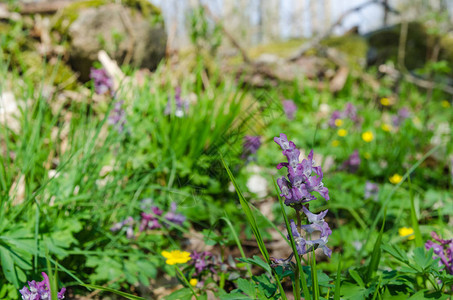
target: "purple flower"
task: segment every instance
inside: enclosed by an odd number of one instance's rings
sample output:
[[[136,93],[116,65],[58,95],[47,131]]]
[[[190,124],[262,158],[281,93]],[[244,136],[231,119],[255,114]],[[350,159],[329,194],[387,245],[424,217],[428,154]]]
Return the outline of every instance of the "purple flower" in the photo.
[[[337,127],[336,122],[337,119],[344,119],[348,118],[356,124],[360,123],[360,118],[359,118],[357,113],[357,109],[352,103],[348,102],[347,104],[346,102],[346,106],[343,111],[335,110],[332,114],[328,124],[330,127],[335,128]]]
[[[171,205],[171,211],[167,212],[165,216],[166,220],[167,220],[180,226],[182,226],[183,222],[187,219],[186,218],[184,215],[176,213],[177,206],[175,202],[172,202]]]
[[[344,111],[344,115],[355,123],[356,123],[360,120],[359,119],[357,115],[357,109],[352,103],[348,102]]]
[[[285,100],[281,103],[283,103],[283,108],[286,115],[289,120],[293,120],[294,119],[294,115],[297,109],[297,107],[294,102],[293,100]]]
[[[94,81],[95,91],[98,94],[102,95],[108,93],[113,94],[113,82],[112,78],[110,78],[105,69],[99,69],[91,68],[90,71],[90,78]]]
[[[360,163],[361,162],[359,154],[357,150],[354,150],[354,151],[349,157],[346,161],[344,161],[341,167],[341,169],[346,170],[351,173],[355,173],[359,169]]]
[[[119,101],[114,104],[114,107],[110,114],[108,118],[108,124],[113,125],[111,126],[116,126],[119,133],[123,132],[126,121],[125,115],[126,117],[125,111],[123,108],[124,101]]]
[[[410,117],[410,112],[408,108],[404,107],[398,111],[397,115],[394,116],[392,122],[393,120],[393,124],[395,127],[399,127],[403,122],[405,120]]]
[[[276,166],[278,170],[285,166],[288,170],[287,178],[283,176],[277,180],[277,183],[280,188],[282,197],[285,197],[285,204],[289,205],[308,202],[317,199],[314,195],[310,194],[315,191],[317,192],[328,201],[329,199],[328,189],[322,184],[323,173],[320,166],[314,166],[313,155],[313,149],[310,153],[309,156],[300,163],[299,162],[299,158],[300,152],[292,141],[288,141],[287,136],[282,133],[279,137],[275,137],[274,140],[282,149],[282,153],[286,156],[288,163],[280,163]]]
[[[158,207],[154,206],[151,208],[152,212],[153,213],[148,214],[143,212],[141,213],[141,217],[142,217],[139,230],[141,232],[147,229],[151,229],[149,230],[160,228],[163,226],[158,222],[158,218],[155,216],[161,216],[163,212]]]
[[[51,300],[51,296],[49,279],[46,273],[42,272],[44,279],[42,282],[30,281],[28,283],[28,289],[25,285],[20,291],[23,300]],[[64,299],[64,294],[67,288],[63,288],[58,292],[57,297],[59,299]]]
[[[254,136],[246,135],[245,137],[244,135],[243,152],[241,158],[244,159],[251,160],[252,155],[253,155],[257,152],[261,145],[261,136]]]
[[[365,189],[364,196],[365,199],[373,199],[374,201],[378,201],[379,186],[377,184],[367,181],[365,185]]]
[[[183,117],[187,112],[189,108],[189,102],[187,101],[182,99],[181,94],[181,89],[182,88],[178,87],[175,90],[175,95],[174,99],[175,105],[175,110],[174,115],[179,118]],[[164,113],[166,115],[170,115],[172,112],[172,100],[169,96],[168,99],[166,107]]]
[[[332,232],[327,222],[324,221],[324,217],[325,217],[328,211],[329,210],[322,211],[322,212],[318,214],[314,214],[309,211],[304,205],[302,209],[308,220],[311,224],[307,225],[301,225],[302,229],[308,233],[310,234],[314,232],[315,231],[319,231],[321,235],[319,236],[323,237],[328,236],[332,234]]]
[[[303,255],[316,249],[320,247],[322,248],[325,255],[331,257],[332,250],[331,250],[326,246],[328,239],[328,237],[331,233],[330,229],[326,223],[328,229],[325,233],[330,232],[330,233],[323,235],[321,234],[320,238],[313,240],[307,240],[301,236],[297,227],[293,220],[290,220],[290,225],[292,234],[296,245],[296,249],[299,255]],[[310,235],[313,231],[309,231],[313,228],[308,225],[303,225],[300,227]],[[287,239],[290,239],[289,235]],[[320,214],[321,216],[324,212]]]
[[[134,219],[130,216],[124,220],[120,222],[114,224],[110,229],[113,233],[114,232],[120,231],[123,227],[127,226],[126,233],[127,238],[131,239],[132,238],[134,237],[134,231],[133,229]]]
[[[214,273],[216,273],[215,269],[214,268],[215,264],[214,262],[212,253],[211,253],[207,251],[200,252],[194,251],[190,254],[191,259],[190,263],[195,266],[195,276],[197,276],[203,272],[205,270],[209,270]]]
[[[342,113],[340,111],[336,110],[332,113],[332,114],[328,123],[329,126],[333,128],[335,128],[337,127],[335,123],[335,122],[337,119],[341,119],[342,117]]]
[[[435,255],[434,258],[440,258],[439,264],[444,266],[445,270],[450,274],[453,275],[453,239],[445,240],[440,238],[435,232],[431,232],[431,236],[436,242],[430,240],[425,243],[425,248],[428,250],[432,248]]]

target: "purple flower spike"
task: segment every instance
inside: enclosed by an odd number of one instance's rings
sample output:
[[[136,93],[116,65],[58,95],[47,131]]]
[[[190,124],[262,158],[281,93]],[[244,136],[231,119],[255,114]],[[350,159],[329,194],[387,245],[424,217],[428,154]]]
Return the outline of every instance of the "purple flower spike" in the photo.
[[[28,283],[28,289],[25,285],[20,291],[23,300],[51,300],[50,284],[49,279],[46,273],[42,272],[44,279],[42,282],[30,281]],[[63,288],[58,292],[57,297],[59,299],[64,299],[64,294],[67,288]]]
[[[364,198],[366,199],[370,199],[370,198],[374,201],[378,201],[379,186],[377,184],[367,181],[365,185],[365,189]]]
[[[313,240],[307,240],[301,236],[296,225],[293,220],[290,220],[291,231],[295,242],[297,251],[299,255],[303,255],[316,249],[320,247],[322,248],[325,255],[331,257],[332,250],[329,249],[326,245],[328,241],[328,236],[331,232],[329,227],[328,231],[329,233],[325,235],[321,235],[321,237],[317,239]],[[300,227],[310,235],[313,231],[309,230],[313,229],[314,223],[309,225],[303,225]],[[287,239],[290,239],[289,234]],[[321,230],[316,229],[317,232]],[[328,229],[327,222],[326,224]]]
[[[175,98],[174,96],[175,110],[174,115],[179,118],[183,117],[188,111],[189,109],[189,102],[185,100],[181,97],[181,89],[182,88],[179,87],[175,88]],[[165,115],[169,115],[172,114],[172,98],[168,96],[168,99],[166,107],[164,113]]]
[[[278,184],[282,193],[281,196],[285,197],[285,205],[304,203],[317,199],[311,193],[315,191],[319,193],[324,199],[329,200],[328,189],[322,184],[323,173],[320,166],[314,166],[313,155],[313,149],[305,160],[299,163],[299,158],[300,152],[292,141],[288,141],[286,134],[280,134],[280,137],[275,137],[274,140],[282,149],[282,153],[286,156],[288,162],[277,164],[277,170],[285,166],[288,170],[288,174],[287,179],[283,177],[277,180],[277,185]]]
[[[113,82],[112,78],[110,78],[105,69],[99,69],[91,68],[90,71],[90,78],[93,80],[95,88],[95,92],[100,95],[103,95],[108,93],[113,94]]]
[[[119,133],[123,132],[124,131],[124,127],[126,123],[126,115],[125,111],[123,107],[124,101],[119,101],[114,104],[114,107],[111,112],[108,118],[108,124],[109,124],[116,127]]]
[[[441,238],[434,232],[432,232],[431,235],[436,242],[430,241],[430,240],[425,243],[425,248],[428,250],[432,248],[435,255],[434,258],[439,258],[439,264],[444,266],[445,269],[449,274],[453,275],[453,239],[445,240]]]
[[[315,231],[317,231],[321,232],[321,237],[327,236],[331,235],[332,232],[328,224],[324,221],[324,217],[325,217],[328,211],[328,210],[323,211],[318,214],[314,214],[309,211],[304,205],[302,209],[308,220],[311,224],[307,225],[302,225],[302,229],[304,229],[307,233],[311,233]]]
[[[357,150],[354,150],[354,151],[349,157],[346,161],[344,161],[341,167],[341,169],[346,170],[351,173],[354,173],[358,171],[361,161],[359,154]]]
[[[394,116],[392,122],[393,120],[393,124],[395,127],[399,127],[404,121],[405,120],[410,117],[410,112],[408,108],[404,107],[398,111],[397,115]]]
[[[293,100],[285,100],[281,103],[283,103],[283,108],[286,115],[289,120],[293,120],[294,119],[294,115],[297,109],[297,107],[294,102]]]
[[[306,242],[304,238],[302,238],[294,221],[295,220],[290,220],[291,233],[292,233],[296,246],[297,251],[299,255],[302,255],[307,253],[305,245],[306,245]],[[288,239],[290,239],[290,237],[288,234]]]
[[[139,229],[140,231],[141,232],[147,229],[151,229],[149,230],[161,228],[163,226],[158,222],[158,218],[155,216],[161,216],[163,212],[158,207],[154,206],[151,208],[152,212],[152,213],[149,214],[144,212],[141,213],[141,217],[142,217]]]
[[[177,206],[175,202],[172,202],[171,205],[171,211],[166,213],[165,217],[168,221],[178,225],[181,226],[186,219],[186,218],[184,215],[176,213]]]
[[[338,127],[336,126],[335,122],[337,119],[341,119],[342,117],[342,113],[339,111],[337,110],[333,112],[328,123],[329,126],[333,128],[334,128]]]
[[[245,137],[244,135],[243,152],[241,158],[246,160],[249,161],[251,160],[253,155],[257,152],[261,145],[261,136],[254,136],[246,135]]]
[[[206,270],[209,270],[215,273],[216,273],[215,269],[214,268],[215,262],[214,262],[212,253],[211,253],[207,251],[200,252],[194,251],[190,254],[191,259],[190,263],[195,266],[195,276],[197,276]]]
[[[346,105],[346,109],[345,107],[344,112],[345,117],[349,118],[349,119],[355,123],[359,122],[359,119],[357,113],[357,109],[352,103],[348,102]]]

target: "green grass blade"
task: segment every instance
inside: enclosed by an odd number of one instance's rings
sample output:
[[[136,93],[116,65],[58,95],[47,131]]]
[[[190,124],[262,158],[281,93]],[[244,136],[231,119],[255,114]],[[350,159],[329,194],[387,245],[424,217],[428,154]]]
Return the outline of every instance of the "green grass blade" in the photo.
[[[259,249],[265,260],[270,265],[270,259],[269,254],[265,246],[264,242],[249,204],[243,195],[234,177],[226,163],[221,153],[220,154],[221,160],[223,165],[227,172],[229,177],[233,184],[237,193],[240,203],[246,215],[248,221],[251,227],[257,241]],[[285,296],[284,290],[281,284],[279,277],[273,269],[272,274],[274,277],[279,289],[283,299],[286,299],[286,294]]]
[[[334,300],[340,300],[341,286],[341,255],[339,258],[337,269],[337,276],[335,282]]]
[[[222,217],[221,219],[223,219],[229,227],[232,233],[234,239],[237,245],[243,259],[246,259],[246,257],[242,247],[241,243],[237,234],[230,220],[226,217]],[[252,277],[253,275],[249,264],[246,264],[249,276]]]
[[[222,155],[221,154],[221,159],[224,166],[227,172],[229,177],[233,184],[237,193],[240,203],[254,234],[258,244],[259,249],[261,253],[265,259],[267,263],[270,263],[269,255],[267,250],[264,244],[264,242],[253,214],[251,210],[248,202],[243,195],[234,177],[226,163]]]
[[[412,228],[414,229],[415,241],[417,247],[421,247],[424,245],[422,237],[420,230],[416,212],[415,207],[414,196],[411,181],[409,176],[408,180],[410,196],[411,204],[411,218]]]
[[[312,274],[313,290],[313,295],[315,300],[319,300],[320,298],[319,284],[318,281],[317,272],[316,261],[315,250],[313,250],[312,253],[312,261],[311,270]]]
[[[367,283],[371,280],[379,265],[380,260],[381,256],[381,246],[382,238],[384,230],[386,215],[386,209],[384,212],[384,217],[380,231],[379,235],[375,243],[370,261],[367,270],[367,274],[365,279]]]
[[[277,193],[282,212],[287,230],[290,237],[290,239],[292,250],[296,259],[296,265],[297,269],[295,275],[295,295],[296,299],[300,299],[300,293],[299,282],[302,282],[302,287],[305,299],[307,300],[311,300],[310,294],[308,288],[306,279],[305,274],[303,270],[300,258],[298,254],[295,241],[293,236],[288,218],[285,211],[284,205],[279,193]],[[279,190],[278,185],[274,179],[274,184],[277,191]],[[300,276],[302,276],[302,280],[300,280]]]
[[[128,299],[135,300],[147,300],[144,298],[140,297],[126,293],[110,288],[96,285],[86,284],[80,284],[83,286],[88,288],[95,289],[99,290],[113,293]]]

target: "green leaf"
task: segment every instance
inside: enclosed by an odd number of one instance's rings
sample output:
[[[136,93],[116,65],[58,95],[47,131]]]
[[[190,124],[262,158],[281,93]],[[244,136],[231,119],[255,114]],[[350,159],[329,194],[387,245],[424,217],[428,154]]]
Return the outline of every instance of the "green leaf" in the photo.
[[[354,280],[358,283],[360,287],[364,288],[365,286],[365,285],[361,277],[357,271],[353,269],[349,269],[349,273]]]
[[[381,245],[381,248],[385,251],[387,252],[395,258],[400,261],[407,264],[409,263],[409,260],[406,253],[402,250],[396,246],[392,245]]]
[[[270,265],[261,259],[261,257],[254,255],[253,258],[237,258],[238,261],[244,262],[255,265],[262,268],[266,271],[270,273],[272,272]]]
[[[115,289],[105,287],[96,285],[86,284],[82,284],[82,286],[89,288],[95,289],[99,290],[113,293],[131,300],[147,300],[144,298],[140,297],[123,292],[115,290]],[[189,290],[190,296],[192,295],[190,289]]]
[[[0,256],[1,266],[6,279],[10,282],[17,288],[19,288],[19,284],[16,272],[14,266],[14,262],[9,251],[9,250],[6,249],[2,247],[0,247]]]
[[[263,274],[259,276],[253,276],[253,280],[257,283],[258,283],[259,290],[268,298],[269,298],[276,293],[277,287],[274,283],[271,282],[269,278],[266,274]]]
[[[368,283],[372,278],[375,272],[377,271],[379,264],[381,256],[381,247],[382,239],[384,228],[386,216],[386,210],[384,210],[383,222],[382,223],[379,235],[375,243],[370,261],[368,265],[365,281]]]
[[[247,295],[245,295],[240,292],[236,289],[237,290],[234,290],[230,293],[225,295],[221,295],[220,298],[222,300],[236,300],[249,299],[251,298]]]
[[[240,290],[252,298],[255,298],[256,296],[256,292],[255,285],[251,283],[247,280],[240,278],[237,281],[237,285]]]

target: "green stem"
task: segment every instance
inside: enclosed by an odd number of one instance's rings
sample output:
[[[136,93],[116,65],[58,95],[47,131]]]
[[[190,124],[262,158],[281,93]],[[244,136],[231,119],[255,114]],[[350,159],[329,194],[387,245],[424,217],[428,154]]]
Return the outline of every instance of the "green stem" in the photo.
[[[195,291],[192,286],[182,272],[176,265],[175,267],[176,271],[180,276],[184,282],[190,289],[192,293],[196,300],[198,300],[198,298]]]

